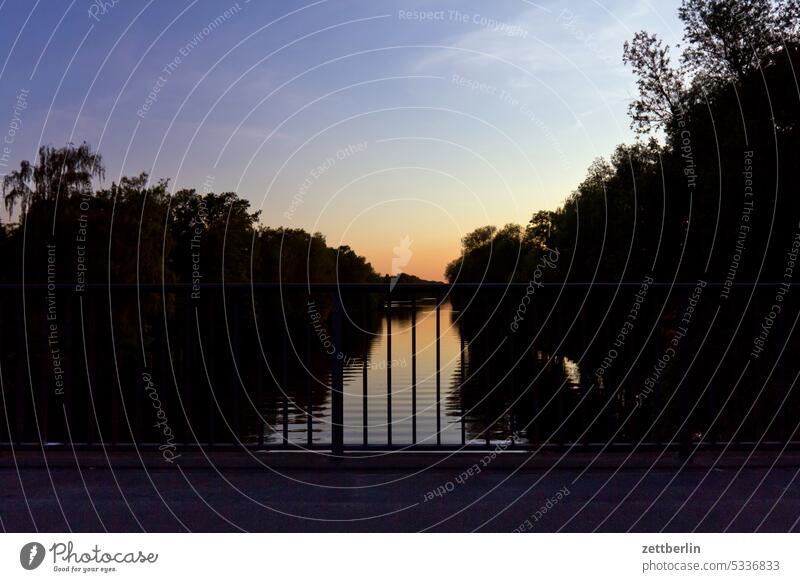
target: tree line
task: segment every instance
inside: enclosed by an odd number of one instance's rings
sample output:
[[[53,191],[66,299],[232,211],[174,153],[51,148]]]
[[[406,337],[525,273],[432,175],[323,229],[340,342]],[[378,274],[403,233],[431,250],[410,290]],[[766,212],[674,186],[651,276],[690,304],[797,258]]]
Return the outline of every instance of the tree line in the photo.
[[[105,177],[103,158],[85,143],[60,147],[42,146],[35,162],[22,161],[19,167],[4,177],[2,185],[5,204],[10,217],[18,211],[18,223],[4,226],[0,246],[5,266],[2,276],[6,282],[44,282],[46,272],[45,241],[58,250],[57,274],[59,283],[76,283],[79,269],[86,284],[129,283],[193,283],[201,279],[205,283],[238,283],[251,281],[330,283],[336,281],[359,283],[383,280],[365,259],[348,246],[330,247],[322,234],[287,228],[271,228],[258,224],[259,212],[251,210],[249,201],[232,192],[217,193],[183,189],[170,194],[168,180],[151,181],[145,172],[133,177],[124,177],[107,188],[93,190],[93,179]]]
[[[788,440],[797,430],[792,411],[800,399],[792,383],[797,371],[788,355],[799,348],[793,325],[800,303],[796,288],[800,250],[800,85],[800,3],[795,0],[683,0],[678,15],[685,28],[679,54],[655,35],[641,30],[623,45],[622,58],[636,76],[638,92],[628,108],[636,140],[618,146],[610,156],[593,161],[584,179],[557,210],[537,210],[526,225],[482,226],[463,237],[461,254],[445,268],[448,282],[515,282],[523,285],[455,289],[451,296],[475,371],[460,392],[473,402],[495,407],[486,414],[486,426],[524,427],[528,438],[556,440],[681,442],[749,439]]]
[[[685,29],[680,53],[675,60],[671,48],[656,35],[642,30],[623,46],[623,60],[636,75],[638,94],[630,104],[631,125],[638,135],[635,143],[619,145],[610,157],[594,160],[584,179],[558,209],[536,211],[527,225],[481,226],[462,239],[462,253],[445,268],[448,281],[527,281],[543,252],[556,248],[562,255],[557,268],[547,272],[553,282],[638,282],[648,275],[663,280],[693,281],[701,277],[724,283],[732,275],[737,283],[780,279],[786,263],[785,252],[798,229],[800,198],[797,194],[800,148],[800,94],[797,75],[800,70],[800,4],[795,0],[684,0],[678,12]]]

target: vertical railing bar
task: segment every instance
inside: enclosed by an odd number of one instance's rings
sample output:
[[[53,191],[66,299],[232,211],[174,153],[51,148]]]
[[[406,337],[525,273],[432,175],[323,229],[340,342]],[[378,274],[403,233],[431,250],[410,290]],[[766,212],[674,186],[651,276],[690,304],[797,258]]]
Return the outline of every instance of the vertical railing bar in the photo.
[[[491,410],[488,399],[486,398],[484,407],[485,441],[486,447],[489,448],[491,443]],[[488,325],[483,328],[483,350],[486,358],[490,352],[489,345],[489,328]],[[484,320],[489,322],[489,306],[490,302],[486,301],[484,304]],[[491,386],[492,384],[488,375],[488,369],[485,369],[484,382],[485,387]]]
[[[76,340],[74,323],[77,301],[77,297],[73,290],[68,291],[67,308],[64,324],[64,337],[66,341],[65,345],[71,348],[76,348],[80,345]],[[66,406],[66,411],[71,411],[75,410],[73,406],[73,394],[77,383],[75,378],[78,368],[77,364],[73,369],[73,374],[66,375],[66,380],[64,394],[62,399],[62,405]],[[67,443],[68,436],[74,429],[67,425],[71,421],[65,420],[63,433],[60,437]],[[79,361],[78,360],[77,348],[72,353],[75,362]],[[84,405],[83,410],[87,409]]]
[[[368,381],[367,360],[366,349],[362,365],[363,398],[362,411],[363,417],[362,421],[363,427],[363,443],[366,447],[368,443]]]
[[[8,368],[7,363],[3,360],[6,353],[4,340],[5,334],[9,328],[6,324],[6,317],[2,307],[0,307],[0,363],[0,374]],[[4,409],[3,411],[5,418],[8,418],[8,422],[2,421],[8,433],[8,442],[13,444],[13,439],[10,419],[8,415],[8,402],[12,391],[5,391],[6,383],[4,377],[0,377],[0,388],[3,392],[1,401],[4,402]],[[0,435],[0,441],[4,439],[4,435]],[[8,305],[8,300],[3,303]]]
[[[416,444],[417,440],[417,372],[416,349],[416,296],[412,293],[411,308],[411,318],[412,336],[411,340],[412,344],[411,348],[412,370],[412,444]]]
[[[509,346],[511,370],[510,369],[511,391],[512,397],[507,409],[508,423],[508,437],[510,442],[509,449],[515,449],[517,446],[515,435],[516,422],[515,424],[514,401],[521,396],[517,392],[518,388],[517,375],[518,367],[515,363],[517,357],[515,337],[513,333],[509,337]]]
[[[344,411],[343,388],[343,368],[342,359],[335,353],[332,358],[331,399],[331,450],[334,455],[342,455],[344,451]],[[343,308],[338,291],[331,292],[333,316],[333,328],[332,332],[335,350],[342,350],[342,312]]]
[[[387,446],[392,447],[392,368],[391,370],[392,354],[391,305],[391,299],[388,295],[386,300],[387,336]]]
[[[208,373],[209,377],[208,384],[208,410],[212,412],[208,415],[209,419],[209,432],[208,445],[211,449],[216,443],[216,430],[217,412],[215,404],[214,390],[216,375],[217,363],[217,357],[209,357],[205,359],[208,363]],[[209,289],[210,296],[210,300],[204,299],[202,308],[205,314],[203,320],[208,321],[207,329],[212,330],[208,344],[202,340],[202,329],[198,327],[198,353],[199,351],[199,346],[204,346],[203,350],[211,354],[216,354],[214,339],[215,335],[212,331],[216,329],[216,315],[217,310],[215,309],[216,291]]]
[[[185,411],[184,444],[189,446],[191,432],[190,427],[194,415],[192,394],[194,390],[194,384],[191,380],[192,367],[189,355],[193,346],[191,330],[195,328],[193,324],[194,320],[194,315],[192,305],[193,300],[187,297],[182,297],[185,304],[183,308],[185,321],[183,357],[181,364],[184,397],[185,403]]]
[[[534,420],[530,420],[527,424],[526,430],[527,444],[529,448],[533,449],[535,445],[539,445],[539,424]],[[533,409],[530,418],[535,419],[537,415],[539,398],[536,385],[530,385],[530,401]],[[531,324],[534,329],[540,329],[539,316],[539,312],[536,301],[531,301],[530,305],[531,311]],[[532,357],[538,357],[534,347]],[[528,349],[532,349],[530,345]]]
[[[368,444],[368,370],[367,372],[368,360],[369,339],[365,334],[362,367],[362,378],[363,390],[362,413],[363,444],[366,448]],[[361,297],[362,315],[366,320],[367,308],[367,296],[364,292]]]
[[[17,444],[21,444],[25,439],[25,419],[29,417],[25,412],[24,405],[25,401],[22,395],[33,392],[25,389],[27,386],[27,381],[24,375],[25,367],[23,364],[22,350],[18,343],[16,350],[16,376],[15,403],[16,417],[15,421],[16,439]],[[21,337],[24,327],[24,306],[20,305],[16,312],[15,323],[17,332]],[[93,337],[96,328],[93,326],[91,329]]]
[[[169,358],[171,357],[171,347],[168,334],[167,321],[161,320],[159,323],[161,330],[160,350],[158,356],[158,369],[156,377],[160,379],[166,395],[168,404],[176,408],[178,400],[172,389],[177,390],[177,382],[173,382],[173,378],[170,372]],[[135,407],[134,416],[135,422],[134,426],[139,426],[142,422],[142,416],[141,399],[138,396],[134,397],[135,403]],[[161,305],[167,305],[167,294],[170,292],[165,290],[160,296]],[[126,405],[125,411],[130,410]],[[153,367],[155,368],[156,364],[154,360]],[[126,424],[130,423],[127,418]]]
[[[464,392],[465,388],[465,350],[466,348],[464,336],[465,331],[463,328],[463,318],[462,320],[462,328],[460,334],[460,390],[459,388],[460,398],[461,432],[461,442],[462,446],[466,444],[465,408],[465,396]]]
[[[441,362],[440,351],[440,337],[441,333],[440,324],[440,299],[438,295],[436,298],[437,303],[436,306],[436,439],[437,445],[441,445],[441,387],[440,368]]]
[[[19,390],[13,390],[9,391],[5,390],[7,385],[5,376],[0,380],[3,390],[3,400],[6,406],[4,414],[8,421],[4,422],[8,435],[8,440],[9,444],[14,443],[13,434],[11,425],[11,421],[8,415],[8,405],[10,394],[14,393],[15,403],[16,407],[16,400]],[[0,308],[0,358],[4,358],[7,352],[5,348],[4,338],[6,333],[10,326],[6,326],[7,320],[5,316],[4,308]],[[0,374],[8,368],[8,363],[6,360],[0,368]],[[3,301],[4,306],[8,305],[9,301]],[[3,436],[0,436],[0,440],[2,440]]]
[[[305,324],[305,342],[306,368],[305,381],[306,403],[306,428],[307,434],[306,443],[309,448],[313,445],[313,417],[312,388],[311,377],[312,373],[311,352],[311,334],[309,326]]]
[[[16,413],[15,424],[15,440],[18,445],[25,441],[25,419],[29,417],[25,413],[23,395],[30,392],[26,390],[26,380],[24,375],[25,367],[22,360],[22,351],[21,347],[18,343],[15,350],[16,352],[16,384],[14,392],[15,396],[15,409]],[[21,303],[15,311],[14,324],[18,335],[22,337],[24,326],[24,308]]]
[[[628,402],[634,394],[634,387],[629,383],[619,386],[618,376],[612,368],[610,379],[607,373],[602,376],[604,390],[607,394],[606,398],[611,399],[613,394],[617,399],[611,401],[607,408],[606,434],[603,440],[607,443],[611,443],[612,435],[616,434],[618,423],[616,418],[625,412],[621,407],[621,402]],[[637,442],[635,435],[639,433],[641,414],[638,412],[632,416],[631,426],[625,428],[624,432],[620,432],[619,437],[625,438],[627,432],[630,442]],[[646,342],[641,346],[636,348],[643,353],[647,353],[649,349],[646,335],[641,341]],[[648,325],[659,326],[659,321],[653,321],[648,318]],[[655,333],[650,339],[656,339],[659,334]],[[658,305],[658,300],[655,300],[651,306]]]
[[[786,413],[788,406],[783,406],[783,410],[779,411],[781,418],[781,428],[779,434],[779,440],[789,443],[792,433],[790,427],[788,415]],[[791,375],[787,369],[787,358],[781,358],[779,371],[779,378],[780,376],[783,391],[791,390],[793,385],[791,379]],[[760,308],[763,304],[763,292],[758,295],[756,303],[759,308],[759,312],[763,312]],[[786,326],[785,323],[782,327],[783,334],[781,338],[782,342],[788,342],[789,338],[786,334]],[[717,443],[713,430],[710,435],[713,444]],[[714,410],[712,401],[710,410]],[[790,401],[787,399],[786,404],[788,405]],[[713,392],[709,395],[713,398]]]
[[[259,348],[256,355],[257,361],[255,370],[256,400],[256,418],[258,434],[257,439],[259,449],[264,449],[266,423],[264,419],[264,392],[263,388],[264,368],[264,360],[266,357],[266,347],[263,342],[259,341]],[[251,293],[254,332],[258,340],[261,327],[260,324],[260,317],[259,302],[256,297],[255,293]]]
[[[44,367],[40,366],[37,369],[39,379],[42,408],[41,413],[38,414],[40,435],[42,446],[48,442],[49,426],[49,397],[50,383],[44,371]],[[63,295],[56,300],[62,300]]]
[[[232,343],[233,349],[231,354],[232,366],[231,382],[233,414],[233,445],[241,440],[241,404],[240,391],[245,389],[240,383],[236,375],[237,365],[236,356],[240,351],[242,327],[240,317],[240,302],[238,297],[234,297],[231,307],[232,309]],[[227,294],[223,296],[223,301],[227,301]],[[244,375],[242,375],[242,384],[246,381]]]
[[[119,440],[119,427],[121,424],[119,416],[119,401],[122,389],[118,380],[110,391],[109,402],[111,406],[111,424],[110,429],[112,448],[118,444]],[[113,314],[113,303],[114,299],[109,292],[108,306],[111,313]],[[111,336],[115,333],[113,325],[108,331]],[[123,301],[128,300],[124,291],[121,293]],[[145,358],[143,365],[147,368],[149,364]],[[112,342],[114,341],[112,337]],[[96,334],[95,341],[96,343]]]
[[[7,353],[4,340],[5,334],[11,327],[7,325],[4,308],[0,306],[0,374],[8,368],[8,363],[4,357]],[[10,406],[8,406],[11,393],[16,395],[16,391],[6,391],[5,388],[7,386],[5,374],[0,379],[0,385],[3,391],[1,402],[5,402],[4,411],[5,418],[8,418],[8,422],[2,421],[7,431],[9,444],[13,443],[13,436],[10,417],[8,415]],[[4,435],[0,435],[0,441],[4,440]],[[3,304],[7,305],[9,301],[4,301]],[[2,293],[4,300],[5,298],[5,293]]]
[[[138,392],[134,392],[135,396],[134,395],[135,418],[135,429],[136,436],[132,435],[134,441],[135,443],[137,439],[144,440],[142,405],[142,400],[141,396]],[[138,378],[143,377],[139,373]]]
[[[263,449],[266,442],[267,422],[266,415],[266,398],[264,392],[264,380],[266,377],[266,371],[269,366],[269,345],[268,341],[265,337],[261,343],[261,347],[258,354],[258,367],[256,370],[258,377],[256,381],[256,385],[258,390],[258,414],[259,418],[258,439],[258,446]],[[269,333],[268,328],[260,326],[261,318],[261,310],[258,305],[269,305],[269,300],[263,297],[267,292],[261,291],[258,296],[265,299],[259,304],[254,304],[253,309],[255,322],[254,323],[257,329],[264,329]]]
[[[94,418],[92,410],[95,405],[94,392],[92,388],[91,365],[85,365],[86,373],[86,392],[89,397],[89,401],[86,406],[86,445],[92,446],[97,439],[95,438],[97,428],[95,427]],[[82,309],[83,303],[83,298],[78,296],[78,304],[76,308],[81,319],[82,335],[80,340],[83,349],[88,350],[95,349],[94,343],[91,339],[84,317],[86,316],[86,311]],[[81,356],[84,362],[89,362],[88,352],[81,351]],[[95,302],[92,302],[93,307]]]
[[[581,419],[581,427],[588,427],[597,413],[591,409],[593,401],[599,401],[597,398],[598,394],[598,390],[593,390],[593,393],[586,394],[588,387],[583,380],[582,374],[579,373],[578,380],[581,390],[580,394],[582,398],[585,394],[585,399],[582,406]],[[580,324],[581,328],[581,337],[585,338],[589,337],[589,330],[587,318],[583,317]],[[591,431],[587,430],[584,439],[584,447],[588,448],[588,446],[592,439]],[[600,425],[600,421],[592,426],[592,430],[596,430]],[[609,326],[605,326],[607,330]]]
[[[288,336],[289,332],[288,323],[286,323],[286,328],[282,334],[282,339],[281,362],[282,367],[281,376],[281,388],[283,408],[282,413],[282,442],[284,446],[288,446],[289,442],[289,405],[287,381],[288,379]]]
[[[716,411],[715,382],[710,382],[708,388],[708,420],[713,419]],[[703,440],[709,440],[712,444],[716,444],[716,436],[717,432],[716,430],[706,431],[704,427],[704,432],[708,432],[710,434],[703,434]],[[761,306],[759,305],[761,296],[759,294],[755,304],[757,310]],[[788,441],[790,435],[786,431],[786,440]],[[755,312],[761,312],[760,309]]]
[[[264,419],[264,391],[263,387],[264,381],[264,359],[267,355],[259,350],[256,370],[257,408],[258,436],[258,448],[263,450],[265,442],[265,437],[266,423]],[[257,310],[254,325],[258,326]]]
[[[95,365],[96,347],[96,343],[93,339],[95,336],[96,323],[94,315],[97,303],[92,298],[85,304],[83,303],[82,298],[79,298],[79,310],[81,313],[83,327],[82,331],[85,335],[81,340],[82,346],[86,351],[83,356],[86,370],[87,393],[90,399],[87,411],[87,439],[89,446],[100,440],[98,429],[99,420],[94,417],[97,401],[95,400],[94,383],[90,373],[98,368]],[[83,305],[91,305],[89,309],[80,310]]]
[[[6,393],[13,394],[14,402],[14,420],[9,419],[7,427],[9,434],[9,443],[22,444],[25,427],[24,401],[23,396],[24,392],[23,367],[20,358],[20,347],[18,342],[14,348],[15,356],[13,368],[16,372],[11,373],[11,358],[6,358],[8,373],[6,377],[11,383],[11,390]],[[7,318],[11,323],[10,327],[18,337],[22,334],[22,306],[14,306]],[[3,309],[7,309],[12,306],[15,298],[13,291],[9,291],[4,294],[4,299],[12,298],[3,302]],[[0,352],[0,357],[10,355],[6,349]],[[10,328],[2,327],[0,333]]]

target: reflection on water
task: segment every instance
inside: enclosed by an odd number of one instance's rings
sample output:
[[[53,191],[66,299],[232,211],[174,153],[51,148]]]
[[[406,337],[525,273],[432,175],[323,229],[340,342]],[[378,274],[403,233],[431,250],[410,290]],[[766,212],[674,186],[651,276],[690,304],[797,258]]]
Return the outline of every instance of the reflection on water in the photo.
[[[414,311],[409,303],[393,301],[389,322],[385,310],[373,307],[367,331],[344,330],[344,442],[349,445],[425,445],[512,441],[522,444],[615,444],[742,440],[779,442],[793,437],[800,392],[791,390],[791,360],[782,361],[776,369],[752,364],[751,382],[739,382],[735,366],[707,367],[704,362],[724,359],[736,319],[718,321],[714,340],[699,332],[712,322],[698,319],[692,333],[683,338],[668,366],[663,363],[664,355],[675,342],[676,325],[686,301],[685,292],[652,291],[653,304],[639,312],[635,327],[620,337],[620,322],[626,321],[632,289],[627,289],[609,312],[610,290],[603,289],[585,303],[577,290],[560,302],[553,296],[540,296],[515,334],[508,330],[517,298],[482,297],[459,308],[458,296],[440,306],[439,373],[437,377],[436,303],[418,300]],[[330,444],[330,355],[312,365],[316,380],[297,368],[282,382],[290,401],[272,400],[261,410],[268,424],[265,441],[280,443],[285,417],[289,442]],[[412,323],[416,319],[416,350],[412,349]],[[390,328],[392,366],[388,365]],[[257,437],[251,432],[243,436],[252,442]],[[317,336],[311,341],[322,354]],[[491,313],[496,305],[510,308]],[[795,348],[800,341],[787,338]],[[416,393],[413,379],[416,364]]]
[[[276,293],[223,295],[210,289],[196,305],[186,297],[169,304],[168,319],[159,313],[146,328],[142,347],[135,340],[137,304],[128,293],[114,300],[114,316],[126,320],[128,327],[112,327],[108,310],[94,309],[88,326],[64,327],[65,400],[70,410],[70,427],[65,426],[61,399],[53,398],[46,367],[26,375],[26,353],[11,341],[0,355],[4,397],[0,431],[10,442],[161,443],[151,400],[165,413],[176,443],[245,443],[252,445],[290,443],[326,446],[331,442],[331,364],[334,356],[341,356],[344,386],[344,440],[347,445],[428,445],[513,440],[533,444],[663,443],[698,438],[711,442],[783,442],[796,439],[800,390],[795,390],[796,364],[790,356],[800,348],[800,338],[789,323],[772,327],[768,352],[756,360],[741,362],[775,298],[773,289],[764,287],[752,302],[731,303],[724,317],[711,310],[695,314],[691,329],[678,332],[693,288],[653,288],[631,323],[631,304],[637,304],[637,286],[622,289],[573,287],[538,290],[517,330],[509,330],[518,308],[520,291],[482,290],[474,295],[453,293],[440,307],[437,335],[436,302],[417,296],[416,306],[399,300],[412,294],[395,291],[389,319],[382,295],[352,292],[342,298],[346,311],[338,341],[333,341],[334,296],[328,291],[280,296]],[[32,299],[27,310],[6,308],[3,328],[9,336],[31,330],[32,361],[47,360],[47,326],[30,324],[42,315]],[[791,297],[783,304],[787,319],[800,311],[800,301]],[[156,390],[151,395],[142,389],[145,376]]]
[[[391,428],[393,444],[412,444],[414,386],[413,373],[411,304],[393,305],[391,326],[392,336],[391,354],[393,363],[391,370]],[[418,443],[436,444],[437,431],[436,312],[435,304],[429,303],[416,307],[416,435]],[[460,338],[458,330],[452,323],[450,303],[440,307],[440,360],[439,383],[440,387],[439,416],[442,443],[460,443],[460,414],[446,406],[446,402],[457,397],[460,371]],[[379,333],[372,343],[367,361],[367,434],[369,443],[380,444],[387,442],[389,425],[387,357],[387,322],[384,317]],[[345,443],[357,443],[362,441],[363,399],[362,369],[351,366],[345,372]]]
[[[516,367],[538,372],[538,381],[556,385],[576,393],[581,391],[581,373],[578,364],[566,357],[549,357],[541,352],[526,352],[531,361],[522,366],[509,363],[506,372],[514,367],[513,375],[497,373],[497,355],[494,362],[470,367],[470,354],[475,351],[464,337],[458,313],[448,301],[439,305],[439,372],[437,377],[437,329],[435,301],[418,300],[413,308],[410,302],[394,302],[391,311],[391,326],[383,313],[375,332],[365,333],[362,352],[344,354],[344,442],[351,445],[462,444],[462,417],[464,418],[463,441],[468,443],[505,440],[527,441],[528,431],[536,424],[536,399],[531,399],[527,387],[533,383],[533,375],[523,381]],[[283,414],[287,416],[289,442],[300,444],[315,443],[331,443],[330,371],[312,378],[287,378],[284,385],[289,396],[286,412],[283,400],[268,403],[264,417],[277,419],[266,431],[265,442],[277,443],[283,440]],[[415,341],[412,332],[414,325],[417,331]],[[391,331],[391,347],[386,333]],[[572,401],[574,394],[564,396]]]

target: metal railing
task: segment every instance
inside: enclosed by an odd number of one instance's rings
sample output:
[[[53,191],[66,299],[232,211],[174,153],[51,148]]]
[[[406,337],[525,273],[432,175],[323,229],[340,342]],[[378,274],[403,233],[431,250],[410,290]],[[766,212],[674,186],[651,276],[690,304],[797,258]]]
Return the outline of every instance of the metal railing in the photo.
[[[618,386],[584,389],[579,403],[565,400],[563,385],[556,400],[536,396],[532,402],[564,425],[578,409],[581,422],[604,427],[593,432],[555,430],[537,437],[516,438],[525,429],[512,414],[506,438],[491,433],[498,416],[466,401],[465,386],[481,374],[481,365],[467,366],[467,351],[484,348],[483,355],[493,353],[495,337],[479,323],[491,321],[494,309],[504,301],[516,304],[529,284],[403,284],[391,290],[387,284],[242,284],[214,285],[145,285],[75,286],[34,285],[2,287],[0,373],[2,384],[0,447],[95,447],[160,449],[178,447],[329,450],[334,454],[375,449],[446,451],[477,448],[530,449],[543,447],[628,448],[686,447],[685,440],[649,436],[648,427],[620,432]],[[359,344],[361,373],[361,442],[345,440],[345,364],[341,354],[359,323],[385,321],[385,440],[370,440],[370,408],[380,396],[370,392],[368,369],[369,342]],[[576,315],[590,293],[602,294],[596,305],[619,303],[624,313],[631,291],[639,285],[634,284],[545,286],[535,300],[541,307],[531,318],[532,327],[552,325],[561,346],[581,322]],[[459,323],[459,350],[451,401],[459,438],[443,443],[443,400],[441,348],[441,306],[453,292],[464,294],[476,324]],[[410,308],[410,388],[410,442],[393,439],[393,397],[397,387],[393,372],[392,315],[401,306]],[[431,438],[419,439],[417,307],[428,299],[435,318],[434,384],[435,430]],[[731,429],[720,439],[711,430],[695,439],[704,446],[795,446],[791,401],[787,399],[771,421],[745,433]],[[684,405],[701,404],[703,426],[721,423],[712,413],[731,399],[715,385]],[[320,315],[336,353],[321,352],[303,307],[319,301]],[[597,332],[585,331],[581,341],[598,343],[602,354],[610,344],[618,324],[598,318]],[[662,296],[648,307],[658,327],[671,327],[660,300],[690,285],[662,285]],[[329,404],[329,439],[315,438],[319,412]],[[532,385],[512,368],[509,382],[525,399]],[[653,345],[642,352],[649,363],[659,355],[659,331],[646,337]],[[666,390],[653,396],[655,411],[647,418],[660,422],[657,406],[669,406]],[[511,337],[506,345],[530,353],[529,338]],[[755,322],[763,310],[764,301],[749,302]],[[296,439],[298,418],[304,418],[304,438]],[[778,375],[788,376],[792,365],[784,360]],[[570,314],[556,306],[567,297]],[[793,383],[778,390],[789,398]]]

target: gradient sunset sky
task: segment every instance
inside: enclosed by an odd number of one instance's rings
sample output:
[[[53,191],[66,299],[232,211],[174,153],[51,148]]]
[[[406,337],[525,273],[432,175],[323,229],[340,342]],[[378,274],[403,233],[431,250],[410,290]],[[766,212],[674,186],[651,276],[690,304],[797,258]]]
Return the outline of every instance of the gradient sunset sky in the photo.
[[[0,70],[0,120],[9,162],[3,174],[23,159],[33,159],[39,145],[87,141],[104,155],[108,182],[147,170],[153,179],[169,176],[171,188],[238,192],[262,212],[262,223],[322,232],[332,245],[347,244],[368,258],[379,272],[390,272],[394,248],[408,235],[412,254],[405,271],[430,279],[441,279],[445,264],[459,254],[460,236],[483,224],[526,223],[536,209],[555,209],[581,180],[592,159],[610,154],[616,144],[634,139],[625,110],[635,90],[633,75],[621,64],[622,43],[640,29],[656,32],[673,45],[680,38],[677,1],[614,0],[601,2],[353,1],[271,2],[87,0],[62,1],[0,0],[0,50],[8,56]],[[11,124],[21,93],[25,104],[16,124]]]

